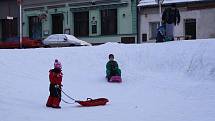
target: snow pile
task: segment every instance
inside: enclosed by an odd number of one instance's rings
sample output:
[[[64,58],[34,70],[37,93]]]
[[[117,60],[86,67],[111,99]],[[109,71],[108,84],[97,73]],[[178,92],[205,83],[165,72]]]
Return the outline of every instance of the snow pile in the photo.
[[[0,50],[0,58],[1,66],[0,75],[1,79],[0,84],[1,91],[0,92],[0,116],[2,121],[59,121],[68,121],[72,120],[77,121],[134,121],[214,121],[215,119],[215,58],[214,54],[215,50],[215,39],[210,39],[206,40],[184,41],[179,41],[163,43],[129,44],[108,43],[103,45],[96,46],[65,48],[51,48],[29,49]],[[64,75],[63,80],[63,87],[64,91],[74,98],[79,100],[84,100],[88,97],[94,98],[105,97],[111,101],[105,106],[82,108],[77,104],[69,105],[61,102],[62,109],[58,110],[44,107],[49,94],[48,89],[49,84],[48,75],[48,71],[53,67],[54,59],[58,58],[61,61]],[[105,79],[105,65],[108,60],[108,54],[113,53],[122,71],[122,77],[124,82],[120,84],[115,84],[107,83]],[[64,100],[71,101],[64,96],[63,96]]]

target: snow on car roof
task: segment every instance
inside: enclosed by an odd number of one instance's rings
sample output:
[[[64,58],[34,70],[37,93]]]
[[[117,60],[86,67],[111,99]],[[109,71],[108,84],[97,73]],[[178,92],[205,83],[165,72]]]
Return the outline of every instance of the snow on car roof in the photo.
[[[91,44],[86,42],[86,41],[81,40],[77,38],[72,35],[66,35],[66,36],[70,42],[71,41],[76,42],[81,44],[82,45],[91,45]]]
[[[51,35],[44,40],[45,41],[53,41],[51,42],[55,41],[59,41],[63,42],[64,41],[68,41],[75,44],[80,45],[91,45],[91,44],[77,38],[72,35],[64,34],[55,34]]]

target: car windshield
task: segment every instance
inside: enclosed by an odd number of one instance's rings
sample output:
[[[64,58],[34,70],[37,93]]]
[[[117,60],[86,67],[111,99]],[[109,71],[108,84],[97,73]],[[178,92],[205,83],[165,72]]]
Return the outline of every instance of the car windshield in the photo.
[[[64,35],[59,34],[55,35],[52,35],[48,37],[45,41],[66,41],[67,39],[68,38]]]
[[[67,41],[67,37],[65,36],[59,36],[59,41]]]
[[[50,41],[57,41],[58,40],[58,36],[52,35],[50,37],[49,36],[47,40]]]

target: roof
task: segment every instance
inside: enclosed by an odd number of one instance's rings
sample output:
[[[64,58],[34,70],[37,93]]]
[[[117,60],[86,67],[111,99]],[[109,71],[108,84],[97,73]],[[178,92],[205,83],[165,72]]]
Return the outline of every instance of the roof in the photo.
[[[177,3],[186,3],[193,2],[206,1],[204,0],[164,0],[163,4]],[[156,5],[158,4],[154,1],[156,0],[141,0],[138,5],[139,6],[147,6]]]
[[[107,0],[109,1],[105,0],[23,0],[23,5],[25,6],[29,6],[27,7],[32,6],[47,5],[53,5],[53,4],[55,5],[68,3],[71,4],[76,4],[74,5],[78,4],[83,5],[88,4],[92,5],[90,4],[94,3],[96,4],[105,3],[120,2],[120,0]]]

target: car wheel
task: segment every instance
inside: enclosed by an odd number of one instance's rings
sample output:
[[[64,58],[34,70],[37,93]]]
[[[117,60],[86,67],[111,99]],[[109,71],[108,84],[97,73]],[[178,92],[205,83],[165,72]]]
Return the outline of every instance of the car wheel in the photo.
[[[72,47],[76,45],[75,44],[71,44],[68,46]]]
[[[50,46],[48,45],[43,46],[46,48],[50,48]]]

